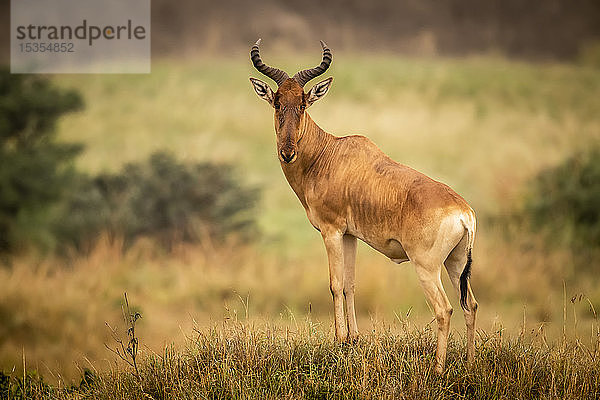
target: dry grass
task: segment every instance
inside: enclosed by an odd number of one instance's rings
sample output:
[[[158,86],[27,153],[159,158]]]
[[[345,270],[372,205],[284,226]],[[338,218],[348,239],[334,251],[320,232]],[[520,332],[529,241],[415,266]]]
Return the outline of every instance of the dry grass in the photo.
[[[475,364],[470,369],[464,364],[464,339],[455,335],[450,338],[447,368],[442,377],[433,373],[436,329],[428,325],[423,329],[413,326],[409,319],[400,318],[393,326],[382,326],[362,336],[353,344],[338,344],[309,318],[290,328],[281,329],[274,325],[226,320],[219,326],[197,330],[188,340],[185,348],[178,350],[168,345],[159,353],[147,353],[137,369],[114,365],[108,372],[88,372],[78,387],[50,387],[36,379],[24,380],[25,385],[20,385],[18,377],[10,378],[16,394],[21,387],[33,398],[85,398],[108,399],[122,398],[181,399],[197,398],[230,399],[324,399],[392,399],[510,398],[515,399],[593,399],[600,395],[600,337],[596,326],[596,337],[589,345],[563,340],[549,344],[543,333],[533,334],[524,333],[515,338],[505,338],[501,329],[489,334],[480,331]]]
[[[590,347],[562,342],[547,346],[543,340],[532,335],[523,335],[516,339],[503,339],[501,331],[480,337],[477,360],[471,371],[464,364],[464,345],[460,337],[452,337],[446,373],[439,378],[433,371],[435,342],[434,337],[435,328],[415,329],[405,320],[400,320],[401,333],[385,327],[364,335],[355,345],[340,345],[314,328],[310,321],[293,332],[257,327],[250,324],[231,324],[221,329],[201,331],[182,354],[169,349],[148,358],[139,381],[133,381],[128,373],[119,372],[104,376],[98,386],[89,391],[97,398],[110,398],[114,392],[127,399],[147,394],[154,398],[388,398],[418,399],[423,398],[554,398],[569,399],[596,398],[600,393],[600,349],[598,336]]]

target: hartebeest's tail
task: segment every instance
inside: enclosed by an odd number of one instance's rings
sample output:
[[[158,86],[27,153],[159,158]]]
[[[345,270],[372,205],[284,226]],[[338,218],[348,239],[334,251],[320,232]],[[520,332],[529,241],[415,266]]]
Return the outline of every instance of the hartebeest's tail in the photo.
[[[472,252],[474,237],[474,227],[469,227],[464,220],[463,223],[467,232],[467,259],[466,264],[460,276],[460,302],[461,306],[464,310],[469,311],[469,307],[467,303],[468,287],[468,281],[470,277],[471,272],[472,260]]]
[[[460,277],[460,302],[461,306],[464,310],[469,311],[469,308],[466,301],[467,300],[468,286],[468,280],[470,276],[472,263],[471,248],[467,249],[467,261],[464,269]]]

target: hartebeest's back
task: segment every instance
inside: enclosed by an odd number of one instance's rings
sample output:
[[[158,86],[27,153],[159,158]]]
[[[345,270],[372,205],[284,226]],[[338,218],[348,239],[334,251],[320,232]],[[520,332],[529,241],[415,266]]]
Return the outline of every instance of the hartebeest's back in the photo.
[[[278,90],[274,93],[267,84],[255,78],[250,79],[257,94],[275,109],[274,121],[277,138],[277,152],[284,174],[306,211],[310,223],[321,232],[329,259],[330,287],[334,302],[336,337],[341,341],[358,336],[354,304],[356,238],[362,240],[397,263],[411,261],[414,265],[421,284],[438,320],[438,334],[436,358],[436,371],[441,372],[444,367],[450,319],[452,308],[441,282],[441,270],[444,265],[460,297],[467,327],[467,358],[470,364],[474,356],[474,335],[477,304],[469,284],[472,250],[475,232],[475,214],[465,200],[445,184],[436,181],[409,167],[393,161],[365,136],[336,137],[325,132],[311,118],[305,110],[328,92],[333,78],[324,80],[305,93],[303,87],[308,81],[327,71],[332,59],[331,52],[322,41],[323,59],[319,66],[298,72],[291,79],[284,71],[264,65],[259,54],[259,41],[252,47],[251,56],[254,67],[278,83]]]

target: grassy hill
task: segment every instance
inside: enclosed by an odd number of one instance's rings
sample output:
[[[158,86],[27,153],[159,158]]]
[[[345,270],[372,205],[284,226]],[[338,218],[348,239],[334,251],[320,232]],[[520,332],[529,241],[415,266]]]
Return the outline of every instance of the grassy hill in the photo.
[[[15,398],[24,393],[30,398],[161,399],[250,399],[425,399],[486,398],[537,399],[542,398],[579,399],[596,398],[600,393],[598,337],[592,345],[563,340],[549,345],[543,333],[523,333],[516,338],[506,340],[501,330],[488,334],[480,333],[476,362],[470,369],[465,364],[464,346],[461,337],[451,336],[446,371],[440,376],[433,372],[436,327],[415,328],[406,318],[399,319],[395,327],[399,332],[385,326],[379,326],[352,344],[340,344],[333,342],[331,335],[324,335],[309,318],[290,329],[279,329],[271,325],[260,325],[232,320],[225,321],[221,327],[196,331],[189,339],[187,347],[182,351],[166,346],[162,352],[149,354],[133,363],[130,356],[131,366],[114,366],[106,373],[86,369],[79,384],[64,388],[51,387],[35,376],[12,379],[12,385],[0,386]]]

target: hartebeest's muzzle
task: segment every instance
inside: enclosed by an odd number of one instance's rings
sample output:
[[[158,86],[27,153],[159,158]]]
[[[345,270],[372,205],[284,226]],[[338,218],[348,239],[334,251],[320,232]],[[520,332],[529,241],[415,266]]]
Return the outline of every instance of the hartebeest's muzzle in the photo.
[[[279,157],[282,162],[289,163],[287,164],[294,162],[297,157],[295,149],[291,148],[282,148],[279,153]]]
[[[281,162],[289,164],[295,161],[297,156],[297,140],[300,123],[300,116],[293,112],[280,113],[279,117],[282,123],[276,131],[278,138],[279,157]]]

